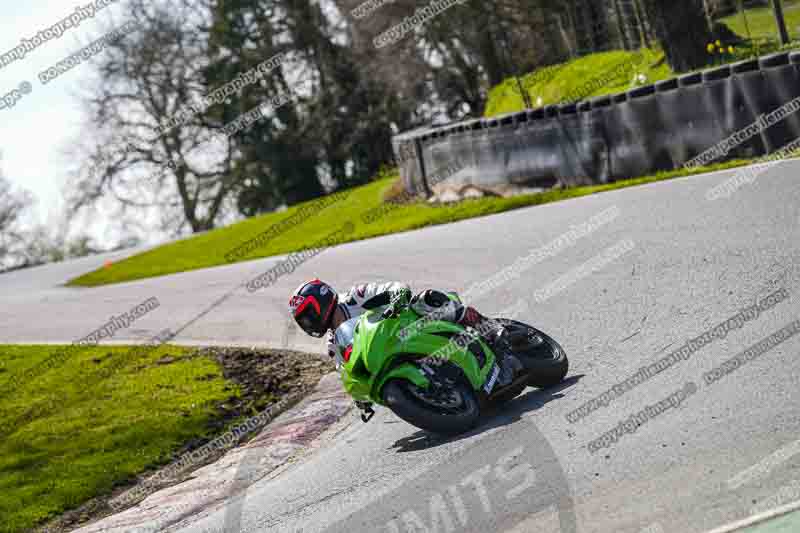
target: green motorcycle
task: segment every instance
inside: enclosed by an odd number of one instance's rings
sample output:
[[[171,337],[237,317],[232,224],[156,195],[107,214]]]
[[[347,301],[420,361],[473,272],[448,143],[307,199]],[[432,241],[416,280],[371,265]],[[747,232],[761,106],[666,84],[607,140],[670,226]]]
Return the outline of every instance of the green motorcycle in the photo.
[[[505,319],[492,319],[490,332],[481,332],[449,322],[432,319],[423,320],[406,305],[393,303],[383,312],[369,311],[340,325],[335,332],[335,340],[343,349],[340,371],[344,387],[364,412],[361,419],[367,422],[373,415],[372,404],[383,405],[407,422],[426,431],[450,435],[464,432],[476,426],[484,408],[511,400],[529,386],[544,388],[559,384],[568,372],[568,360],[564,351],[556,341],[537,329],[517,321]],[[495,363],[497,350],[506,350],[515,365],[515,378],[504,386],[496,386],[501,368]],[[411,328],[414,335],[406,335]]]

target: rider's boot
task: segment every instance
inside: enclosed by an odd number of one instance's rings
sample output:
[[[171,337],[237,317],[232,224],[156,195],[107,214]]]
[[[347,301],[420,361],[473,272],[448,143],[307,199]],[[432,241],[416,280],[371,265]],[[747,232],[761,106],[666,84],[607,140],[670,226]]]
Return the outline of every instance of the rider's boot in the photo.
[[[523,370],[523,366],[510,350],[510,346],[503,346],[498,341],[497,335],[499,331],[499,325],[487,317],[480,314],[477,310],[472,307],[466,307],[459,322],[461,325],[473,328],[479,332],[483,338],[487,340],[493,348],[500,371],[497,382],[498,387],[503,387],[509,385],[514,379],[519,371]]]

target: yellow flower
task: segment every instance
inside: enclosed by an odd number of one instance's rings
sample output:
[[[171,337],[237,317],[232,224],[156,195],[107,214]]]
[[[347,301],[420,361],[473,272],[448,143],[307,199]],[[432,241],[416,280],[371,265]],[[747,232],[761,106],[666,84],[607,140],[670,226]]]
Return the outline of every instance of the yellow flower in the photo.
[[[720,40],[716,40],[715,43],[717,47],[721,47],[722,46]]]
[[[713,43],[709,43],[707,46],[707,50],[709,53],[713,53],[714,49],[714,45]]]
[[[731,54],[735,53],[733,52],[735,51],[733,46],[729,46],[728,48],[728,52]]]

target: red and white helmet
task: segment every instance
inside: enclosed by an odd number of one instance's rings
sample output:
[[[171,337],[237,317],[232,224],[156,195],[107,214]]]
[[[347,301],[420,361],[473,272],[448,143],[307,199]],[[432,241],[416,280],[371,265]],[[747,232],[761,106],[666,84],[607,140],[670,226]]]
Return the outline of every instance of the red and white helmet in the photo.
[[[298,325],[308,334],[315,337],[322,337],[330,328],[335,308],[338,304],[338,295],[332,287],[318,279],[314,279],[299,286],[294,292],[289,301],[289,309]]]

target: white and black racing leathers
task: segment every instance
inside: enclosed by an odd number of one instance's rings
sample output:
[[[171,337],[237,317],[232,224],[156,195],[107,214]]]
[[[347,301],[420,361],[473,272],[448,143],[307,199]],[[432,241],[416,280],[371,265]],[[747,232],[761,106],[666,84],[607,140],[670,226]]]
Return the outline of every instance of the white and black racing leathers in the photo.
[[[410,299],[410,307],[422,317],[438,310],[437,318],[444,321],[459,322],[464,317],[465,307],[457,300],[453,300],[445,293],[435,290],[426,290],[410,298],[411,290],[407,284],[399,282],[386,282],[384,283],[370,283],[353,286],[349,291],[339,297],[338,305],[344,314],[346,320],[360,316],[364,311],[377,309],[381,311],[396,297],[401,296],[405,292]],[[341,352],[345,347],[336,342],[335,332],[330,330],[327,337],[328,345],[328,355],[336,360],[338,366],[341,361]]]

